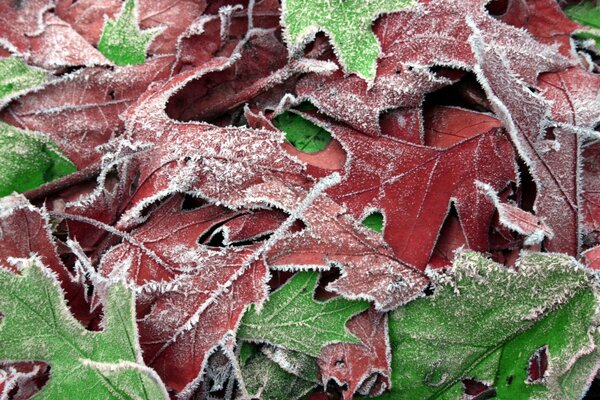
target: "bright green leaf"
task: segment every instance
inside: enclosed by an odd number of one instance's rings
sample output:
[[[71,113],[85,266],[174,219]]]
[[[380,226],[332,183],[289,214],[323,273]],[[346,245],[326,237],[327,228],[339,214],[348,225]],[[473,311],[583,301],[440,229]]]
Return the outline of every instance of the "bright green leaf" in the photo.
[[[34,399],[152,399],[167,398],[166,391],[154,372],[142,363],[136,330],[133,297],[131,291],[122,284],[114,284],[109,288],[105,308],[105,329],[101,332],[87,331],[69,312],[57,281],[50,271],[40,265],[38,261],[26,261],[19,275],[0,268],[0,312],[3,316],[0,322],[0,360],[23,361],[39,360],[51,365],[51,378]]]
[[[253,398],[259,398],[263,400],[281,400],[279,399],[293,400],[300,399],[317,385],[314,381],[306,380],[283,369],[276,363],[272,361],[262,353],[258,352],[251,357],[242,368],[242,376],[247,390]],[[316,360],[312,359],[313,364],[316,371]]]
[[[26,90],[43,84],[47,78],[47,74],[43,70],[32,68],[18,59],[13,57],[9,57],[0,60],[0,104],[4,104],[9,99]]]
[[[488,383],[495,388],[498,399],[513,399],[548,398],[549,394],[564,393],[557,398],[579,398],[584,387],[582,376],[590,377],[592,363],[580,363],[577,371],[571,368],[578,355],[589,351],[594,347],[590,335],[596,322],[597,299],[592,279],[567,256],[529,253],[521,258],[518,272],[510,270],[475,253],[463,253],[455,259],[453,272],[436,289],[435,295],[414,301],[392,313],[390,320],[390,338],[393,351],[392,370],[392,391],[383,398],[395,399],[442,399],[459,398],[462,394],[461,378],[471,378]],[[548,348],[549,366],[546,383],[526,383],[529,358],[544,345]]]
[[[596,40],[596,47],[600,49],[600,4],[594,5],[591,1],[587,1],[571,6],[565,8],[565,13],[573,20],[587,27],[586,31],[577,33],[576,36],[582,39],[586,39],[590,38]]]
[[[138,24],[138,18],[137,5],[135,0],[126,0],[120,13],[115,20],[108,20],[105,25],[100,39],[98,45],[98,50],[108,59],[118,65],[139,65],[145,63],[147,48],[156,35],[162,31],[162,28],[157,28],[140,31]]]
[[[292,112],[284,112],[273,119],[274,125],[286,134],[286,140],[299,150],[308,153],[313,153],[321,151],[327,147],[331,140],[331,134],[326,130],[316,125],[304,118]]]
[[[383,225],[384,221],[383,214],[379,212],[374,212],[367,216],[362,222],[363,225],[373,230],[374,231],[381,233],[383,229]]]
[[[379,15],[403,10],[414,4],[415,0],[283,0],[283,17],[284,31],[288,44],[294,47],[301,47],[307,40],[311,40],[318,31],[324,31],[329,37],[337,53],[339,59],[348,72],[355,73],[366,79],[374,79],[376,71],[376,63],[380,50],[380,45],[371,28],[372,23]]]
[[[266,342],[283,347],[289,350],[299,351],[316,357],[324,345],[335,342],[358,342],[357,338],[346,330],[345,324],[352,316],[367,309],[369,305],[367,301],[350,301],[340,298],[336,298],[323,302],[314,300],[313,295],[314,288],[320,274],[310,271],[296,273],[289,281],[276,291],[272,293],[260,312],[252,305],[242,319],[238,332],[238,338],[258,342]]]
[[[75,167],[61,152],[53,142],[36,133],[22,130],[0,121],[0,196],[4,196],[14,191],[23,192],[37,187],[43,184],[76,171]]]

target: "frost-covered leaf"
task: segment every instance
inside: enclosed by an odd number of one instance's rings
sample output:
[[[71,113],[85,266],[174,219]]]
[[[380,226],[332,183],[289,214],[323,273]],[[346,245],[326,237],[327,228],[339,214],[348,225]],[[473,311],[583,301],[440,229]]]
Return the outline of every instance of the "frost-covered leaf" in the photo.
[[[348,0],[341,2],[333,2],[326,0],[284,0],[282,21],[285,27],[285,34],[287,42],[293,47],[301,47],[308,41],[312,40],[318,31],[323,31],[328,35],[338,54],[340,60],[348,72],[353,72],[366,79],[371,79],[375,77],[377,59],[380,53],[380,47],[377,39],[371,29],[372,22],[381,14],[394,12],[402,10],[414,4],[413,0],[374,0],[370,1]]]
[[[116,67],[111,70],[98,67],[87,68],[68,75],[54,81],[38,91],[27,94],[12,102],[7,110],[0,115],[0,119],[19,127],[46,133],[72,161],[80,170],[100,160],[102,154],[96,148],[121,133],[124,129],[123,122],[119,117],[147,88],[154,81],[164,79],[168,76],[173,57],[159,57],[148,61],[144,65],[132,67]]]
[[[572,129],[552,128],[550,102],[540,95],[534,92],[510,69],[500,53],[490,44],[489,39],[478,27],[471,23],[472,34],[469,41],[478,61],[476,73],[484,89],[493,109],[506,128],[519,154],[526,164],[538,188],[534,210],[554,232],[553,239],[547,241],[546,247],[551,251],[559,251],[574,255],[579,251],[578,200],[579,190],[576,177],[580,168],[578,155],[581,147],[581,138]],[[545,133],[548,128],[553,136],[557,140],[545,140]],[[562,96],[560,86],[555,89],[550,86],[548,90],[559,90],[558,96]],[[579,93],[589,93],[583,88]],[[543,75],[539,79],[543,83]],[[560,121],[560,116],[554,118]]]
[[[358,313],[365,310],[368,306],[367,302],[354,302],[339,298],[332,299],[322,302],[313,300],[313,292],[319,276],[315,271],[299,272],[275,292],[271,294],[259,311],[252,305],[242,319],[237,335],[241,339],[256,342],[263,341],[314,356],[318,356],[323,346],[333,342],[353,342],[357,341],[356,337],[349,333],[345,326],[348,319]]]
[[[106,299],[105,326],[102,332],[87,331],[69,313],[55,277],[35,259],[24,261],[19,275],[0,268],[0,310],[3,316],[0,322],[0,339],[4,345],[0,349],[0,360],[41,360],[51,365],[52,373],[49,381],[35,398],[65,398],[69,397],[111,399],[116,395],[124,397],[152,399],[167,398],[166,390],[154,372],[142,363],[136,332],[132,292],[121,284],[114,284],[109,291]]]
[[[492,387],[499,398],[552,398],[558,390],[567,398],[578,398],[585,389],[585,379],[594,371],[595,365],[572,369],[574,364],[597,348],[591,334],[597,323],[596,313],[598,298],[592,278],[572,259],[563,255],[524,253],[518,263],[518,271],[507,269],[475,253],[466,252],[457,257],[452,270],[446,275],[441,275],[433,296],[417,300],[393,312],[390,319],[390,338],[393,351],[392,362],[392,389],[385,398],[393,399],[434,398],[459,398],[463,392],[463,379],[473,379]],[[543,347],[547,348],[548,365],[541,382],[527,383],[529,358]],[[564,387],[560,381],[566,378],[578,383]]]
[[[390,348],[388,334],[388,322],[386,314],[371,309],[352,318],[348,323],[348,329],[360,339],[360,343],[338,343],[324,346],[318,359],[321,373],[321,380],[325,386],[331,378],[341,387],[345,388],[343,395],[343,399],[352,399],[355,394],[374,396],[379,395],[390,387]]]
[[[59,148],[50,140],[36,132],[24,131],[0,121],[0,196],[4,196],[13,192],[23,192],[34,188],[76,171],[75,167],[71,161],[63,155]]]
[[[123,5],[121,12],[117,15],[115,20],[107,20],[98,44],[98,50],[111,61],[118,65],[136,65],[143,64],[146,58],[146,52],[149,45],[152,40],[162,29],[158,30],[156,29],[141,31],[138,25],[138,11],[137,0],[126,0]]]
[[[348,152],[352,161],[347,167],[347,175],[343,181],[328,191],[332,198],[348,207],[351,214],[358,218],[370,209],[379,209],[385,215],[386,225],[383,236],[401,260],[415,267],[424,269],[431,255],[439,233],[452,202],[457,210],[470,248],[480,250],[488,249],[488,230],[494,211],[493,203],[477,189],[476,181],[485,182],[499,190],[516,179],[513,149],[503,130],[492,124],[477,122],[471,127],[465,118],[448,126],[444,122],[443,129],[451,131],[454,136],[465,135],[464,139],[446,148],[441,149],[412,144],[385,136],[373,138],[344,126],[312,115],[312,119],[330,130]],[[472,204],[478,204],[477,209],[472,208]],[[477,113],[470,111],[466,115]]]
[[[411,300],[420,294],[427,284],[428,280],[422,272],[400,261],[383,239],[382,235],[360,226],[358,222],[347,214],[341,206],[325,195],[313,199],[300,218],[308,227],[279,240],[267,253],[266,258],[269,267],[286,270],[295,269],[328,269],[335,267],[341,269],[341,277],[328,284],[327,289],[351,299],[363,299],[374,300],[377,308],[381,310],[392,309]],[[302,202],[306,197],[306,191],[300,187],[274,179],[271,179],[263,184],[252,187],[248,192],[251,197],[276,205],[290,212],[302,206]]]
[[[54,2],[50,0],[33,0],[22,2],[6,1],[0,2],[0,40],[2,47],[8,50],[12,55],[22,57],[27,64],[53,70],[58,68],[95,65],[106,65],[110,63],[105,57],[66,23],[50,11],[53,6]]]
[[[311,390],[317,386],[315,382],[309,381],[290,373],[283,369],[276,363],[263,354],[259,352],[248,359],[242,366],[242,374],[246,389],[253,398],[259,398],[263,400],[275,400],[286,399],[295,400],[303,398]]]
[[[47,75],[44,71],[30,67],[17,58],[13,57],[9,57],[0,60],[0,105],[6,104],[11,99],[24,93],[28,90],[39,86],[46,82]]]

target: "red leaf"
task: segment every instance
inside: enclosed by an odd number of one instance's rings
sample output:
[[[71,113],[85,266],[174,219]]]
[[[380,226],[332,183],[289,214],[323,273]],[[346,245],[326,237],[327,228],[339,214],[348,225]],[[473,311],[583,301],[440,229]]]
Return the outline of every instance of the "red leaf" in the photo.
[[[343,392],[343,399],[352,399],[356,393],[366,396],[377,396],[383,393],[390,385],[390,367],[391,351],[389,346],[387,322],[387,315],[371,309],[354,317],[347,324],[348,330],[357,336],[362,342],[355,344],[342,343],[328,345],[322,348],[318,361],[324,386],[331,379],[335,380],[338,385],[347,388]]]
[[[28,63],[52,70],[65,67],[89,65],[106,65],[111,64],[108,60],[65,22],[49,11],[53,6],[53,2],[49,0],[32,0],[23,3],[19,2],[5,1],[0,2],[0,39],[10,44],[10,52],[23,55]]]
[[[487,250],[489,226],[493,215],[493,204],[476,189],[476,181],[486,182],[499,190],[505,187],[510,180],[516,181],[513,150],[500,128],[488,129],[487,123],[468,128],[469,119],[460,118],[452,128],[452,132],[470,133],[471,137],[445,149],[438,149],[416,145],[385,137],[372,138],[340,125],[331,123],[324,126],[338,138],[352,159],[343,182],[329,190],[330,195],[339,202],[345,204],[356,218],[360,218],[368,209],[381,209],[385,216],[384,237],[400,259],[423,270],[430,258],[440,230],[452,201],[457,209],[469,247],[478,250]],[[446,118],[441,118],[443,129],[447,129]],[[441,143],[444,139],[432,139]]]
[[[144,65],[129,67],[115,67],[111,70],[98,67],[84,69],[53,82],[41,90],[26,95],[11,103],[10,108],[2,113],[1,119],[19,127],[45,133],[61,148],[69,158],[80,169],[98,161],[102,155],[95,147],[104,144],[123,131],[123,123],[119,116],[143,93],[152,82],[167,78],[173,57],[160,57],[147,61]]]
[[[357,226],[356,221],[345,213],[343,208],[326,196],[322,195],[316,198],[308,205],[303,205],[307,195],[304,189],[274,178],[253,187],[248,192],[252,198],[274,204],[291,213],[303,210],[302,215],[297,215],[308,226],[300,231],[279,239],[267,253],[266,257],[269,267],[288,270],[338,267],[341,271],[341,277],[328,285],[327,289],[349,298],[361,298],[375,301],[377,309],[382,310],[392,309],[411,300],[422,292],[429,281],[423,274],[398,260],[380,235],[366,228]]]

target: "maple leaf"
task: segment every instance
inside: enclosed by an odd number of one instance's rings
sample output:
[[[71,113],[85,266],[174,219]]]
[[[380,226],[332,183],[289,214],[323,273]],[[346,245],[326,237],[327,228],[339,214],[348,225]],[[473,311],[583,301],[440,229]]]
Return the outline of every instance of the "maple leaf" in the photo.
[[[55,144],[38,133],[19,129],[0,121],[0,157],[3,161],[0,167],[0,196],[4,196],[14,191],[23,192],[37,187],[44,183],[49,182],[63,176],[76,171],[75,167],[62,153]]]
[[[433,398],[460,397],[463,391],[461,379],[470,378],[488,384],[502,398],[546,396],[552,393],[562,393],[567,397],[578,397],[583,389],[581,385],[561,386],[561,380],[573,373],[589,376],[590,369],[569,369],[579,358],[597,348],[589,333],[594,326],[598,299],[589,275],[575,264],[574,260],[562,255],[524,254],[519,261],[519,271],[509,270],[474,253],[462,253],[455,259],[452,271],[436,288],[434,296],[417,300],[391,314],[390,323],[390,338],[393,350],[392,367],[392,390],[382,398]],[[544,380],[546,385],[537,383],[527,384],[527,368],[530,356],[546,345],[549,361]],[[586,366],[594,371],[595,366]]]
[[[0,60],[0,108],[14,98],[19,96],[36,87],[40,86],[46,82],[47,74],[42,70],[30,67],[17,58],[13,57],[8,57]]]
[[[160,33],[163,29],[155,29],[140,31],[137,23],[138,15],[137,4],[136,0],[126,0],[120,13],[114,21],[107,20],[98,44],[98,50],[117,65],[136,65],[143,64],[146,58],[146,52],[149,45],[153,38]]]
[[[355,393],[367,396],[378,396],[390,387],[390,349],[388,335],[387,315],[371,309],[352,318],[347,324],[348,330],[354,334],[360,339],[360,343],[338,343],[325,346],[318,358],[321,374],[321,379],[324,385],[331,379],[347,389],[343,391],[343,399],[352,399]]]
[[[345,326],[347,319],[369,307],[367,302],[353,302],[343,299],[333,299],[323,302],[316,302],[313,298],[313,291],[318,279],[319,273],[307,271],[297,273],[286,283],[275,292],[270,295],[268,300],[262,306],[259,312],[252,305],[242,319],[236,336],[241,339],[256,342],[263,341],[314,356],[318,356],[323,346],[334,341],[354,342],[358,339],[347,332]],[[321,327],[327,325],[327,330]],[[301,336],[305,339],[298,340]]]
[[[53,6],[53,0],[34,0],[22,3],[6,1],[0,4],[0,39],[12,54],[16,56],[22,56],[26,63],[51,70],[64,67],[96,65],[108,65],[109,61],[65,22],[49,11]]]
[[[367,79],[374,79],[376,71],[376,62],[380,52],[378,40],[371,30],[371,24],[380,14],[395,12],[409,7],[415,3],[411,0],[376,0],[367,2],[356,0],[350,0],[336,3],[325,0],[300,1],[296,0],[286,0],[282,3],[284,32],[287,42],[292,48],[301,46],[308,41],[313,39],[318,31],[324,31],[329,37],[338,53],[339,58],[347,71],[356,73],[361,77]]]
[[[128,108],[153,81],[168,77],[172,57],[160,57],[148,61],[143,66],[129,67],[116,67],[112,70],[97,67],[87,68],[53,81],[41,90],[27,94],[12,102],[9,108],[2,113],[0,119],[15,126],[44,133],[57,144],[60,148],[78,168],[82,169],[100,160],[102,154],[95,148],[121,133],[124,128],[119,115]]]
[[[483,250],[488,248],[487,235],[495,207],[476,187],[476,181],[485,182],[500,190],[516,179],[513,150],[502,130],[491,120],[487,123],[471,125],[464,115],[478,113],[463,111],[463,118],[447,126],[445,117],[440,119],[441,131],[450,129],[454,137],[458,136],[465,139],[454,144],[444,139],[429,139],[432,144],[443,143],[452,144],[447,148],[441,149],[417,145],[384,136],[374,138],[314,115],[304,115],[328,129],[341,142],[353,161],[347,166],[346,177],[341,183],[327,191],[337,202],[345,204],[357,219],[370,210],[380,210],[385,217],[384,237],[399,259],[418,268],[424,269],[432,253],[439,232],[452,202],[457,210],[470,248]],[[463,159],[472,160],[472,167],[464,166]],[[478,204],[477,209],[473,209],[472,204]]]
[[[43,360],[52,366],[52,377],[35,398],[93,397],[100,399],[114,398],[115,393],[120,396],[153,399],[168,397],[164,387],[154,372],[143,365],[139,348],[133,310],[133,296],[125,286],[116,284],[110,289],[106,301],[105,326],[102,332],[91,332],[86,330],[70,315],[55,277],[35,259],[24,261],[18,275],[0,268],[0,307],[3,317],[0,327],[0,337],[4,344],[0,352],[0,359],[17,360]]]

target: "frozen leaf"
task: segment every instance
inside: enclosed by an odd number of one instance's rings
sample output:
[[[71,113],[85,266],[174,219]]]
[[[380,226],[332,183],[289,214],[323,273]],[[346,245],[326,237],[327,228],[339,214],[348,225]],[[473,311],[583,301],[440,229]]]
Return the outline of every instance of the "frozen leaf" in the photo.
[[[547,398],[559,390],[568,398],[578,398],[585,388],[581,381],[568,387],[561,385],[561,380],[573,373],[575,380],[590,376],[592,369],[572,370],[574,363],[597,348],[591,334],[595,326],[598,301],[592,278],[572,259],[564,255],[524,253],[518,263],[518,271],[507,269],[475,253],[462,253],[455,259],[453,269],[446,275],[441,275],[433,296],[417,300],[390,314],[390,338],[393,351],[392,362],[392,389],[384,398],[394,399],[433,398],[459,398],[463,389],[462,379],[473,379],[492,387],[500,398]],[[531,356],[543,346],[547,346],[548,366],[542,383],[527,383],[527,369]]]
[[[147,88],[153,82],[168,77],[173,57],[159,57],[148,61],[144,65],[131,67],[116,67],[111,70],[98,67],[84,69],[54,81],[38,91],[27,94],[12,102],[9,108],[0,116],[2,120],[22,128],[43,132],[59,146],[78,168],[82,169],[100,160],[101,154],[95,147],[106,143],[124,130],[123,122],[119,117]]]
[[[312,203],[306,207],[301,219],[308,227],[279,240],[266,254],[267,264],[273,268],[287,270],[310,269],[328,269],[335,267],[341,269],[341,277],[328,284],[327,289],[350,299],[365,299],[375,301],[376,307],[381,310],[392,309],[411,300],[420,294],[427,284],[428,280],[420,271],[400,261],[394,254],[381,235],[359,225],[342,207],[324,194],[313,199]],[[282,182],[273,178],[263,184],[252,187],[248,192],[250,198],[268,202],[291,212],[301,206],[306,196],[305,190],[289,183]]]
[[[9,57],[0,60],[0,105],[6,104],[9,100],[22,94],[29,90],[39,86],[46,82],[47,76],[46,72],[28,66],[16,57]]]
[[[333,380],[340,386],[344,388],[343,399],[352,399],[355,394],[374,396],[378,396],[390,387],[390,349],[388,335],[388,323],[386,314],[371,309],[352,318],[347,325],[349,330],[360,339],[360,343],[340,343],[327,345],[322,350],[318,360],[324,387],[329,380]]]
[[[472,70],[477,63],[467,43],[470,32],[466,27],[466,18],[472,18],[490,38],[490,43],[503,57],[508,66],[528,83],[534,84],[539,73],[567,66],[566,59],[556,54],[552,48],[536,42],[526,31],[505,24],[485,13],[485,0],[454,1],[434,0],[403,11],[383,16],[375,23],[373,29],[381,45],[381,56],[377,65],[377,74],[369,84],[356,76],[345,77],[340,71],[329,76],[306,76],[297,84],[297,93],[300,98],[309,100],[323,112],[336,119],[341,120],[358,130],[371,135],[380,135],[379,117],[383,111],[399,107],[411,107],[420,106],[425,94],[451,83],[449,79],[431,72],[430,66],[442,66]]]
[[[67,67],[98,65],[106,65],[110,63],[107,59],[65,22],[50,11],[53,6],[54,2],[49,0],[33,0],[24,2],[4,1],[0,4],[0,40],[3,47],[10,51],[12,55],[22,57],[27,64],[37,66],[51,70]]]
[[[70,24],[72,28],[91,44],[95,46],[97,45],[107,18],[112,20],[117,15],[121,8],[122,4],[122,0],[56,0],[55,12],[58,17]]]
[[[503,13],[496,13],[497,17],[506,23],[517,27],[525,29],[534,36],[537,41],[546,44],[558,44],[560,53],[567,57],[571,57],[573,51],[571,43],[571,34],[579,28],[578,24],[570,20],[561,9],[559,3],[554,0],[529,0],[525,1],[516,1],[504,2],[506,8]],[[498,5],[502,5],[502,1],[497,1]]]
[[[246,361],[242,368],[242,375],[246,389],[252,398],[259,398],[263,400],[275,400],[286,399],[295,400],[303,398],[311,390],[318,385],[314,382],[307,380],[286,371],[263,354],[259,352]]]
[[[489,185],[480,183],[479,188],[493,201],[498,212],[499,220],[500,224],[520,234],[525,236],[524,245],[529,246],[535,244],[541,243],[546,237],[550,239],[555,235],[541,220],[530,213],[521,209],[514,204],[502,201],[494,190]]]
[[[200,67],[178,74],[165,83],[144,94],[135,105],[129,108],[126,115],[126,127],[129,140],[140,142],[147,146],[135,157],[140,166],[139,184],[134,194],[125,220],[135,221],[144,206],[177,192],[187,192],[203,198],[216,199],[222,204],[235,207],[248,205],[243,190],[273,175],[306,180],[301,175],[302,165],[292,160],[282,148],[283,135],[278,132],[229,126],[224,128],[207,123],[193,121],[184,123],[170,119],[164,111],[169,98],[189,82],[211,73],[227,70],[231,65],[232,59],[216,58]]]
[[[339,56],[340,61],[348,72],[353,72],[366,79],[373,79],[375,76],[377,59],[380,52],[379,42],[371,29],[372,22],[381,14],[394,12],[402,10],[414,4],[413,0],[378,0],[368,1],[354,0],[339,2],[331,2],[327,0],[285,0],[282,5],[283,11],[282,19],[285,30],[286,41],[293,48],[303,47],[306,42],[312,40],[318,31],[323,31],[328,35]]]
[[[75,166],[67,159],[53,142],[37,132],[24,131],[0,121],[0,179],[0,196],[4,196],[14,191],[21,192],[36,188],[41,185],[76,171]]]
[[[153,29],[141,31],[138,26],[138,14],[137,0],[126,0],[121,11],[115,20],[107,20],[98,44],[99,51],[110,60],[119,65],[136,65],[143,64],[146,58],[146,52],[149,45],[152,40],[163,29]]]
[[[550,103],[540,95],[534,92],[514,74],[495,47],[490,45],[477,26],[471,23],[472,35],[469,40],[478,61],[475,71],[489,99],[493,109],[506,128],[519,154],[526,164],[536,184],[537,190],[534,211],[554,232],[554,238],[546,242],[546,248],[551,251],[557,251],[575,255],[579,251],[578,200],[578,189],[577,177],[579,166],[580,139],[572,129],[553,129],[549,121],[551,114]],[[544,140],[544,133],[547,127],[557,140]],[[561,87],[555,88],[547,89],[561,91]],[[580,93],[588,92],[583,89]]]
[[[286,140],[292,144],[298,150],[309,153],[315,153],[323,150],[327,147],[331,140],[331,134],[327,131],[298,115],[291,112],[285,112],[273,119],[273,125],[286,133]]]
[[[118,283],[111,287],[106,299],[105,326],[102,332],[87,331],[72,317],[67,308],[55,276],[34,259],[24,261],[19,275],[0,269],[0,310],[3,316],[0,326],[0,337],[4,345],[0,350],[0,360],[40,360],[49,363],[52,369],[51,378],[35,398],[64,398],[68,397],[110,399],[115,396],[151,399],[168,398],[166,391],[155,372],[142,364],[135,324],[132,293],[124,286]]]
[[[345,329],[347,319],[369,307],[366,302],[354,302],[339,298],[329,300],[322,302],[313,300],[314,290],[319,274],[315,272],[306,271],[298,273],[279,289],[270,295],[268,301],[263,305],[261,311],[251,306],[242,319],[237,335],[239,339],[257,342],[263,341],[314,356],[318,356],[323,346],[329,343],[341,341],[346,342],[354,342],[358,340]]]
[[[186,274],[179,274],[170,284],[150,286],[141,294],[138,304],[138,313],[142,318],[139,323],[140,341],[147,364],[155,369],[169,388],[182,393],[189,393],[202,379],[201,373],[205,367],[208,355],[221,344],[225,337],[234,333],[244,312],[249,304],[263,302],[267,295],[267,271],[262,261],[254,261],[256,246],[246,246],[240,249],[232,249],[225,252],[207,249],[201,254],[187,252],[187,256],[197,258],[197,269]]]
[[[476,181],[486,182],[497,190],[501,190],[511,181],[516,180],[513,149],[504,132],[494,124],[484,123],[489,117],[475,120],[471,126],[465,117],[450,124],[442,124],[442,128],[456,136],[465,135],[462,140],[446,148],[440,149],[418,145],[383,136],[373,138],[339,124],[334,123],[312,115],[313,120],[330,130],[348,152],[352,161],[347,167],[346,178],[327,192],[339,203],[344,204],[355,217],[360,217],[366,210],[378,209],[385,215],[386,225],[384,237],[400,260],[423,270],[431,255],[439,233],[452,202],[456,208],[470,249],[487,250],[489,226],[494,212],[493,203],[476,188]],[[463,114],[480,114],[469,110]]]

